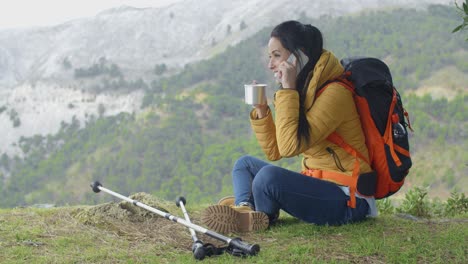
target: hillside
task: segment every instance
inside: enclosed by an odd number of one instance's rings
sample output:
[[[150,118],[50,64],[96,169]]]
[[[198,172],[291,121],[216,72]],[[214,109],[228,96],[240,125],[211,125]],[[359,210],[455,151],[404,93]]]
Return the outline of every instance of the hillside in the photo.
[[[28,208],[0,209],[0,262],[6,263],[197,263],[192,252],[192,240],[186,227],[124,201],[115,201],[95,205],[53,208],[46,209]],[[425,218],[405,213],[380,215],[379,217],[362,222],[341,226],[317,226],[299,221],[283,212],[277,224],[262,232],[243,234],[223,234],[231,238],[240,237],[247,243],[260,245],[259,255],[243,258],[236,257],[226,253],[219,256],[208,256],[202,261],[209,263],[326,263],[334,262],[359,263],[466,263],[468,257],[465,244],[468,237],[467,201],[465,196],[463,208],[459,200],[452,200],[452,208],[458,208],[465,212],[458,216]],[[159,210],[166,211],[179,218],[183,212],[172,203],[156,198],[144,193],[137,193],[129,197]],[[200,221],[200,213],[207,205],[187,203],[187,210],[192,222],[203,227]],[[196,237],[204,243],[210,243],[216,247],[227,246],[222,241],[216,240],[199,232]],[[421,199],[406,199],[414,205],[422,205],[426,199]],[[105,200],[112,200],[108,194]]]
[[[121,186],[124,192],[147,192],[162,198],[171,199],[177,194],[190,195],[190,199],[197,202],[211,202],[224,195],[232,193],[230,173],[233,162],[242,155],[249,154],[263,158],[246,119],[249,108],[242,101],[242,84],[253,79],[264,80],[274,88],[272,77],[265,69],[263,58],[270,28],[266,28],[258,33],[208,60],[186,65],[178,75],[154,79],[145,91],[140,111],[109,116],[93,114],[84,122],[76,118],[71,122],[62,122],[58,133],[46,136],[38,135],[22,138],[18,144],[22,157],[3,154],[0,158],[0,167],[4,184],[1,190],[4,199],[0,201],[0,207],[11,207],[38,203],[77,204],[102,202],[102,198],[90,194],[87,187],[90,181],[99,180],[115,186]],[[404,187],[424,186],[429,188],[430,197],[447,197],[452,190],[467,192],[466,139],[467,106],[464,102],[467,91],[467,47],[463,36],[450,34],[457,22],[453,10],[446,6],[432,6],[426,10],[404,9],[366,12],[358,16],[310,18],[304,17],[305,21],[319,25],[323,30],[328,47],[341,57],[365,53],[369,55],[382,57],[391,67],[396,86],[403,95],[403,101],[409,112],[415,132],[410,139],[415,163]],[[411,95],[420,93],[418,88],[429,83],[441,86],[451,94],[451,98]],[[274,163],[295,170],[299,168],[299,158],[290,158]],[[443,73],[448,69],[462,80],[445,82]],[[3,110],[0,115],[7,115],[9,111]],[[375,28],[377,21],[381,28]]]

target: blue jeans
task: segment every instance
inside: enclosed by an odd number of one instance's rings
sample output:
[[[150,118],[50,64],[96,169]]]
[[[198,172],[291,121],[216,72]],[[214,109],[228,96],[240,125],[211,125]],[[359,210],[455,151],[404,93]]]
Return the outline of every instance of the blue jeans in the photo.
[[[243,156],[235,162],[232,173],[235,199],[236,204],[247,202],[254,206],[255,210],[266,213],[271,219],[278,214],[280,209],[284,210],[285,212],[306,222],[313,223],[320,225],[338,225],[360,221],[365,219],[369,209],[368,203],[364,199],[356,198],[356,208],[351,208],[346,205],[349,198],[336,184],[326,181],[307,176],[273,165],[251,156]]]

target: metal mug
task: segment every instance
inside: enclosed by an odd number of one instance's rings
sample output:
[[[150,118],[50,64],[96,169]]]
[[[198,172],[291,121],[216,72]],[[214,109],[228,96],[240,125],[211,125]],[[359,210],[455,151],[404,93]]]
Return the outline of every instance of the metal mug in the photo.
[[[267,85],[265,84],[246,84],[244,85],[245,91],[245,103],[250,105],[265,104],[266,102],[266,89]]]

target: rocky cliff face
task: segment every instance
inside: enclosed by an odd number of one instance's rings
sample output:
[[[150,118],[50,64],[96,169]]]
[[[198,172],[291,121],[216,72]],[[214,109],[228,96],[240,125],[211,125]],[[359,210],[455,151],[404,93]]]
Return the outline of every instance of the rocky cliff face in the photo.
[[[38,134],[45,135],[59,130],[62,122],[70,122],[73,117],[83,122],[92,116],[97,117],[101,115],[115,115],[121,112],[132,112],[139,108],[143,94],[143,91],[135,91],[126,95],[106,94],[95,94],[79,90],[39,83],[33,86],[26,84],[17,87],[9,92],[0,90],[0,95],[3,99],[3,111],[0,115],[0,127],[2,128],[1,135],[2,139],[1,152],[12,153],[17,153],[18,148],[15,143],[22,137],[30,137]]]
[[[249,1],[235,0],[186,0],[164,8],[149,8],[141,9],[123,6],[105,11],[93,17],[75,20],[52,27],[47,27],[0,31],[0,111],[0,136],[3,140],[0,146],[0,152],[14,153],[16,148],[13,144],[22,136],[29,136],[56,132],[61,122],[69,122],[73,116],[84,121],[89,115],[97,113],[97,109],[100,104],[107,110],[104,114],[113,114],[123,111],[138,111],[141,99],[141,92],[122,93],[110,95],[89,93],[73,77],[73,68],[88,67],[103,57],[119,66],[128,80],[148,76],[155,65],[165,63],[172,71],[176,71],[188,63],[208,58],[217,52],[221,52],[228,45],[233,45],[250,36],[267,26],[271,26],[285,20],[296,19],[301,16],[318,17],[325,14],[337,16],[368,9],[396,6],[424,7],[427,3],[437,3],[448,4],[449,0],[313,0],[253,0]]]
[[[287,19],[295,19],[304,14],[310,17],[318,17],[325,14],[337,16],[362,10],[394,6],[403,6],[422,7],[428,3],[446,3],[450,0],[421,0],[417,1],[401,0],[294,0],[253,0],[249,1],[235,0],[188,0],[163,8],[153,8],[139,9],[125,6],[105,11],[93,17],[71,21],[54,27],[35,28],[19,30],[0,31],[0,86],[11,86],[22,82],[49,78],[58,79],[70,78],[68,74],[63,75],[63,60],[67,59],[74,68],[88,66],[103,56],[133,74],[147,70],[157,64],[165,63],[170,66],[179,67],[189,62],[206,58],[212,55],[214,49],[213,42],[223,44],[228,37],[228,44],[235,44],[261,29]],[[241,22],[247,26],[241,31]]]

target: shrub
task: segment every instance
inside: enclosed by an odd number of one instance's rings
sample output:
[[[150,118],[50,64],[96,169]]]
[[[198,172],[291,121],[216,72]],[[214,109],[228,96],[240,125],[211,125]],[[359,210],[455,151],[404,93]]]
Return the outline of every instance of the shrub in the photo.
[[[420,187],[416,187],[410,190],[405,194],[405,198],[401,206],[397,208],[397,212],[410,214],[414,216],[421,217],[430,217],[430,205],[427,199],[428,189]]]
[[[459,193],[455,191],[452,191],[450,199],[449,197],[445,205],[445,215],[448,216],[452,216],[464,214],[468,213],[468,198],[467,196],[466,198],[464,193]]]
[[[392,214],[395,212],[395,208],[392,204],[389,198],[384,198],[386,199],[378,200],[377,203],[377,207],[380,214]]]
[[[445,211],[445,203],[439,198],[435,198],[431,201],[430,206],[430,211],[431,215],[438,217],[442,217],[446,216]]]

